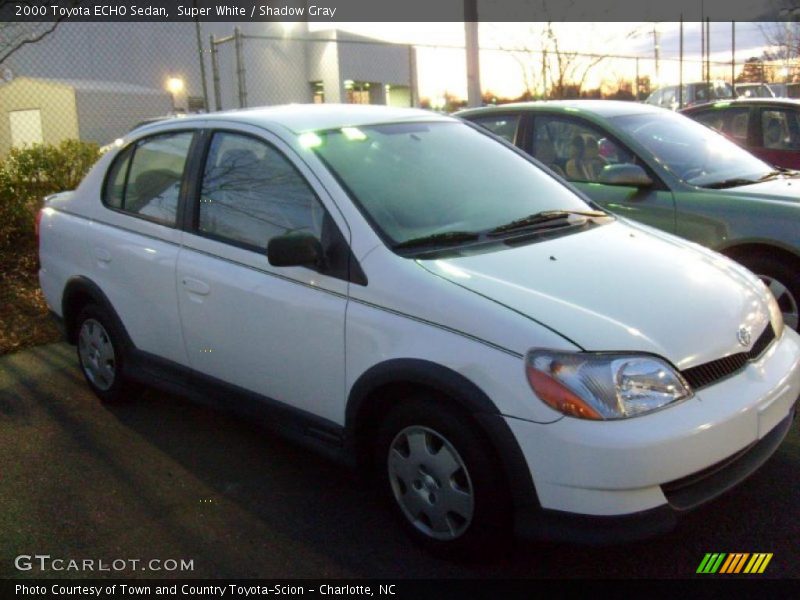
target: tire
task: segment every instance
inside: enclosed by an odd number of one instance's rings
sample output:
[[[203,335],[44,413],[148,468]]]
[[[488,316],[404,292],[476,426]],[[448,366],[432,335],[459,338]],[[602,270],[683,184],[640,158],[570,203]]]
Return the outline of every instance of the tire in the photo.
[[[106,310],[96,304],[89,304],[82,309],[76,321],[76,342],[79,364],[86,380],[93,393],[104,403],[114,403],[132,399],[140,395],[143,390],[142,386],[124,378],[124,350],[121,333]]]
[[[447,405],[443,399],[430,395],[421,395],[400,403],[389,413],[380,426],[375,447],[375,464],[379,482],[387,494],[394,513],[411,538],[438,556],[461,559],[493,559],[508,548],[511,535],[512,511],[509,490],[496,455],[474,423],[463,413]]]
[[[784,262],[765,255],[757,255],[753,257],[742,260],[742,264],[758,276],[773,293],[783,314],[786,327],[800,332],[800,320],[798,316],[798,307],[800,307],[800,272]]]

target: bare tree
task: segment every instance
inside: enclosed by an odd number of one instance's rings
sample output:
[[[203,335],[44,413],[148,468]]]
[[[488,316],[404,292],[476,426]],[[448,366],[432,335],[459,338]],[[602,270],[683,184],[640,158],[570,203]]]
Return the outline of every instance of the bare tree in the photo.
[[[37,43],[55,30],[59,23],[57,22],[44,23],[34,22],[0,22],[0,65],[4,62],[25,45]]]
[[[527,96],[532,97],[538,95],[554,98],[562,98],[571,93],[580,96],[583,87],[593,69],[610,57],[604,53],[583,53],[568,47],[563,41],[563,33],[559,31],[559,24],[550,21],[530,27],[521,44],[510,44],[504,41],[500,45],[500,49],[508,52],[519,66],[523,85]],[[586,37],[590,39],[597,39],[601,47],[607,45],[608,39],[601,39],[591,25],[585,26],[592,31]],[[641,35],[641,26],[628,31],[623,39],[632,39]]]
[[[779,61],[785,66],[789,66],[794,63],[800,58],[800,23],[796,21],[786,21],[784,22],[773,22],[760,24],[759,27],[770,49],[765,52],[765,58],[768,60]]]
[[[546,64],[549,72],[552,92],[551,96],[558,98],[565,98],[570,87],[576,95],[580,96],[581,90],[590,71],[608,57],[603,55],[597,55],[581,54],[575,51],[565,51],[561,46],[557,35],[551,22],[548,22],[545,31],[548,42],[548,52],[555,58]]]
[[[16,52],[27,45],[38,43],[53,32],[66,17],[62,17],[50,22],[26,21],[8,21],[0,22],[0,66]],[[81,0],[73,0],[61,4],[65,8],[77,6]],[[15,5],[38,5],[42,3],[22,0],[13,3]],[[0,9],[12,4],[9,2],[0,2]]]

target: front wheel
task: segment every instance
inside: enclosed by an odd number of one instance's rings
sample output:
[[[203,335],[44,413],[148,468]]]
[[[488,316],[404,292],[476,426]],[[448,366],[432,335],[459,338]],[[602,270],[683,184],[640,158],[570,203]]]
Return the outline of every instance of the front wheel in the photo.
[[[433,397],[420,397],[403,402],[390,412],[380,429],[378,437],[376,462],[384,474],[382,478],[395,513],[412,538],[437,554],[460,558],[485,557],[509,537],[511,528],[511,506],[506,482],[494,453],[473,422],[465,415]]]

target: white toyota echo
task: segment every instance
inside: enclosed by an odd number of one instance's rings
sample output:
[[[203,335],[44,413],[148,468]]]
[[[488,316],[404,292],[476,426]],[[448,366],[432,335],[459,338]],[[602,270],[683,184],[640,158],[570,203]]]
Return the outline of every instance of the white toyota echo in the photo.
[[[757,277],[723,256],[607,214],[533,159],[490,134],[458,120],[422,111],[373,107],[300,105],[195,116],[151,124],[134,130],[101,159],[76,191],[51,196],[39,217],[41,287],[73,344],[89,386],[105,402],[132,396],[144,383],[188,394],[205,393],[349,464],[373,470],[410,535],[435,549],[457,553],[479,550],[511,532],[560,538],[628,539],[667,530],[680,513],[713,499],[750,475],[776,450],[790,428],[800,389],[800,337],[784,326],[774,299]]]

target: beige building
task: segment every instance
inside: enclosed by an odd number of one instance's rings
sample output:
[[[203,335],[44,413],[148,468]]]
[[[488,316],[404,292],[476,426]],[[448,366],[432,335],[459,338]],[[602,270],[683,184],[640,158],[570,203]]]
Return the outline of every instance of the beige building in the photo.
[[[172,109],[172,98],[168,92],[131,84],[116,82],[19,77],[0,85],[0,155],[7,153],[11,147],[40,143],[58,143],[66,139],[79,139],[104,145],[123,134],[143,119],[157,115],[167,115]]]

